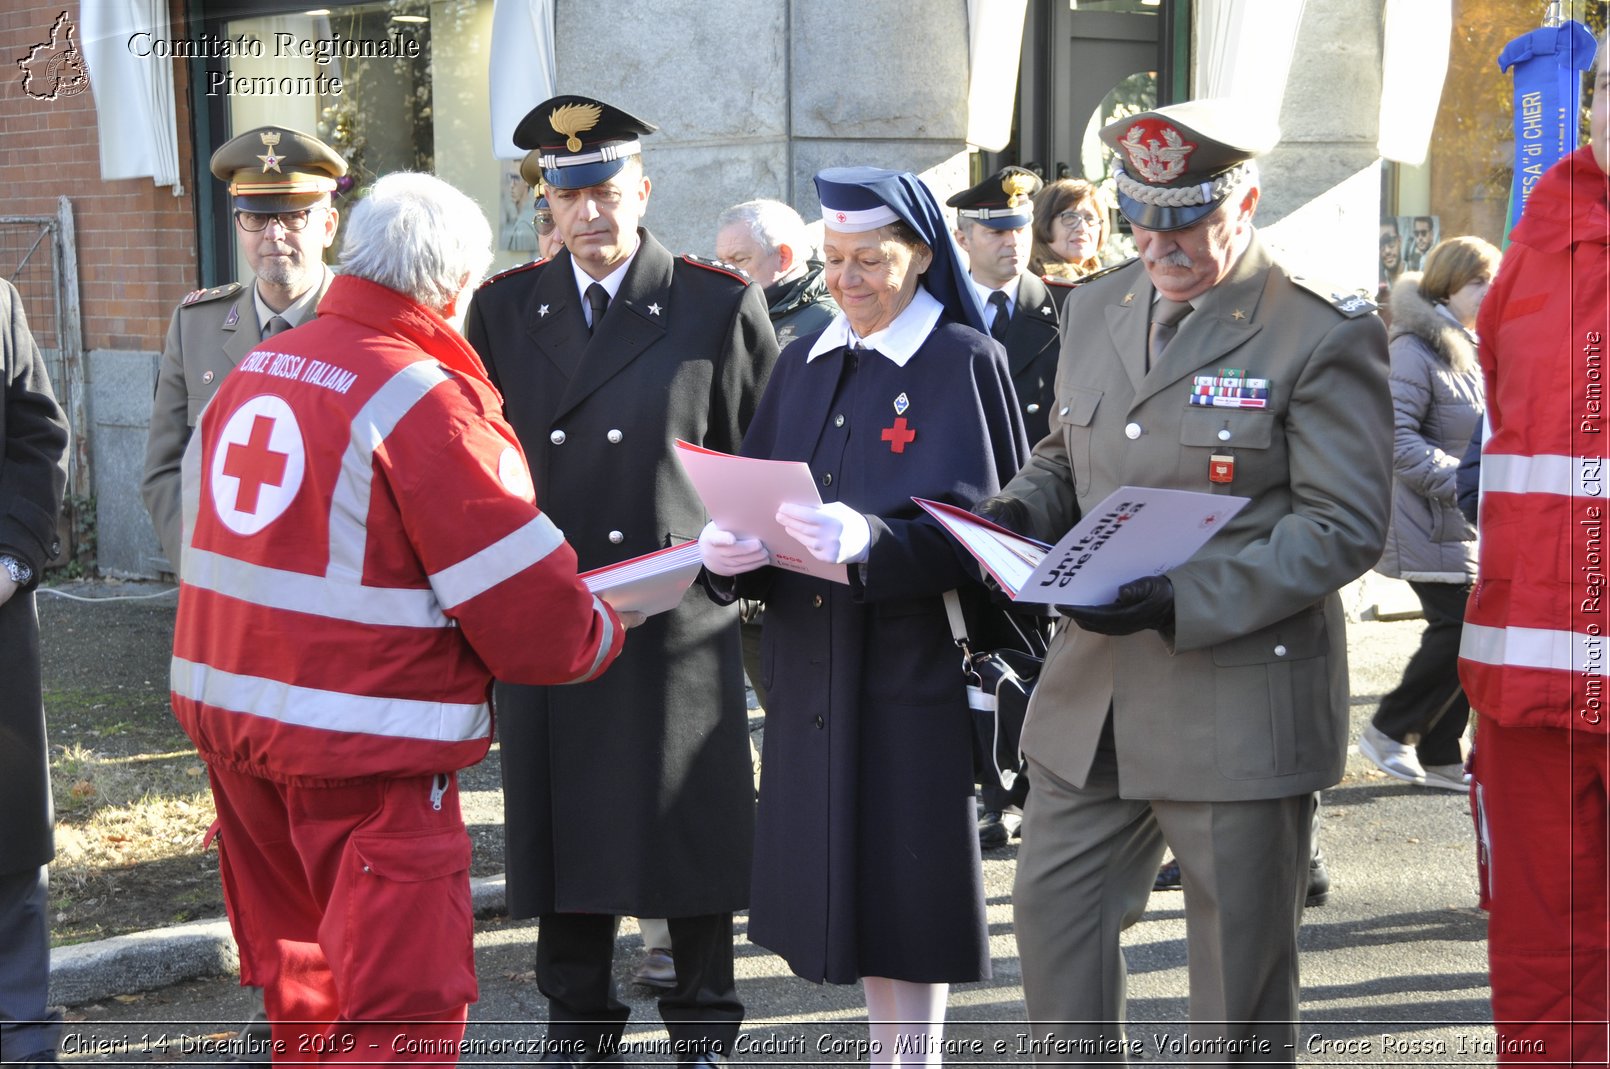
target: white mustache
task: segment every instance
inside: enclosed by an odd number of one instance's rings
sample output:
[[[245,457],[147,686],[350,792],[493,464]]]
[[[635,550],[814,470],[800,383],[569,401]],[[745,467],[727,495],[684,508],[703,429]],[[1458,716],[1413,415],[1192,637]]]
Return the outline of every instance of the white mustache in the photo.
[[[1162,256],[1143,255],[1143,259],[1148,264],[1170,266],[1182,268],[1189,268],[1194,266],[1194,261],[1182,250],[1176,249],[1167,254]]]

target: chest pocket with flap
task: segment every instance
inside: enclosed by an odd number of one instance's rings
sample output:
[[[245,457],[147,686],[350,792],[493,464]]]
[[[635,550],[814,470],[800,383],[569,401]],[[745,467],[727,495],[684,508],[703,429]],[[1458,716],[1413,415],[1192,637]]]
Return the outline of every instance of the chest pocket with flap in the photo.
[[[1102,391],[1083,387],[1074,387],[1067,396],[1057,401],[1057,425],[1063,434],[1074,479],[1076,493],[1083,494],[1091,483],[1091,455],[1092,421],[1103,395]]]

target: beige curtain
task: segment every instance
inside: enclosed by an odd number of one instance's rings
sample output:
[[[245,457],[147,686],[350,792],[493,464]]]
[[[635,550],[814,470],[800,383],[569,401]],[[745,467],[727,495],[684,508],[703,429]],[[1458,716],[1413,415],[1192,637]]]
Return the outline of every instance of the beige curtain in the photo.
[[[997,152],[1009,142],[1018,84],[1019,64],[1027,0],[968,0],[969,48],[969,76],[967,142],[980,149]]]
[[[156,185],[172,185],[175,197],[182,194],[172,68],[174,60],[139,55],[130,42],[139,33],[164,42],[173,36],[164,0],[96,0],[81,4],[81,47],[88,70],[97,114],[101,178],[105,180],[151,177]]]
[[[526,151],[516,147],[511,137],[521,118],[536,104],[556,94],[555,25],[554,0],[495,0],[489,71],[489,92],[493,150],[498,159],[515,160],[522,159]]]
[[[1411,165],[1425,162],[1447,70],[1452,29],[1452,0],[1386,0],[1383,21],[1382,87],[1377,150],[1382,157]]]
[[[1247,110],[1277,127],[1304,6],[1303,0],[1199,0],[1196,12],[1197,50],[1193,95],[1198,98],[1236,98]]]

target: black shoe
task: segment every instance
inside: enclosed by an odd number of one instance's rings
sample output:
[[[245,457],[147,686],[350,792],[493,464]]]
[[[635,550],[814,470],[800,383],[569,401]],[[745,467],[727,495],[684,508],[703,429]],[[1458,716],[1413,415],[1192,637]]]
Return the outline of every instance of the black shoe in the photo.
[[[1317,907],[1325,905],[1329,897],[1331,883],[1322,852],[1316,850],[1312,855],[1310,861],[1307,891],[1305,899],[1305,907]]]
[[[1153,891],[1169,891],[1182,889],[1182,880],[1180,867],[1177,859],[1171,859],[1161,866],[1154,881]]]
[[[245,1023],[229,1045],[230,1052],[223,1060],[237,1064],[271,1065],[272,1057],[272,1028],[264,1010],[259,1009],[255,1015]]]
[[[718,1069],[726,1064],[726,1058],[716,1052],[705,1050],[697,1053],[687,1060],[678,1062],[678,1066],[690,1069],[697,1069],[697,1067],[709,1067],[709,1069]]]
[[[1006,846],[1010,839],[1021,835],[1022,813],[1017,807],[1009,807],[1000,811],[984,811],[977,822],[980,846],[985,849],[994,849]]]
[[[623,1060],[619,1050],[614,1050],[606,1054],[596,1055],[590,1052],[582,1053],[574,1053],[567,1050],[547,1049],[539,1060],[539,1064],[551,1065],[563,1069],[577,1069],[584,1066],[620,1064]]]

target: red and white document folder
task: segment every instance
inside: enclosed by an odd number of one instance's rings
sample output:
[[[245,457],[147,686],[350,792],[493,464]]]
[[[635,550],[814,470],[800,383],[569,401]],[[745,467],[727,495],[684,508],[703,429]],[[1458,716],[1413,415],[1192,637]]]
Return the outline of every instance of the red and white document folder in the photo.
[[[772,566],[848,584],[847,567],[816,560],[774,519],[779,506],[785,503],[819,507],[822,503],[807,463],[796,461],[778,461],[740,457],[676,440],[677,455],[711,517],[718,526],[743,538],[758,538],[770,553]]]
[[[676,607],[702,567],[698,541],[689,541],[641,556],[583,573],[579,576],[590,590],[618,611],[637,611],[651,616]]]
[[[1142,576],[1163,573],[1191,559],[1251,499],[1179,490],[1126,486],[1114,492],[1093,509],[1053,547],[1021,536],[954,506],[922,499],[913,499],[960,542],[1015,601],[1027,603],[1097,605],[1113,602],[1121,585]]]

